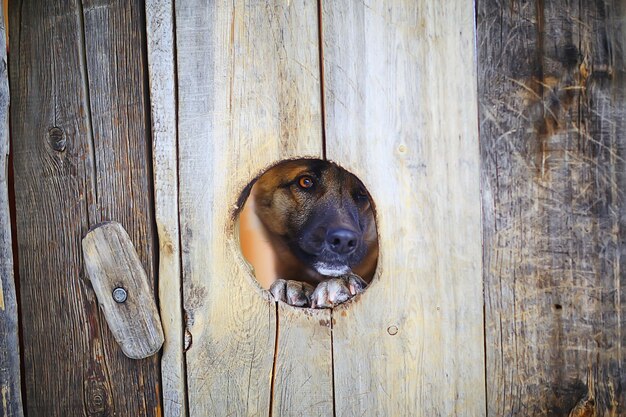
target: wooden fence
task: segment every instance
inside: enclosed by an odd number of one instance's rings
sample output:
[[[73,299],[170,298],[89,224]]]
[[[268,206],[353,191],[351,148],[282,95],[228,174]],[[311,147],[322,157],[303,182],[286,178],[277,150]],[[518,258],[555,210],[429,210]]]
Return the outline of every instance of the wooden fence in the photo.
[[[626,4],[619,0],[533,2],[489,0],[276,1],[128,0],[17,0],[9,5],[9,66],[12,169],[6,182],[6,125],[0,130],[0,416],[441,416],[624,416],[626,400],[626,330],[621,295],[626,285],[623,270],[626,169]],[[333,160],[363,179],[376,204],[380,242],[379,268],[372,284],[358,300],[331,310],[302,310],[275,303],[254,281],[239,249],[232,213],[242,188],[263,169],[281,159],[306,156]],[[130,235],[158,298],[165,339],[161,354],[142,360],[127,359],[112,337],[84,270],[80,241],[92,225],[109,220],[120,222]],[[15,190],[13,236],[17,251],[11,253],[7,189]],[[0,122],[9,97],[0,86]]]

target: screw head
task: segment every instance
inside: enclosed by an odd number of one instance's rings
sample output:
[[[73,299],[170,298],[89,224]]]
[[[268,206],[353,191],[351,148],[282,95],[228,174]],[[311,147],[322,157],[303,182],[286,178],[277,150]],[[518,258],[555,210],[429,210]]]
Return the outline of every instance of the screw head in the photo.
[[[124,303],[127,299],[127,292],[124,288],[120,287],[118,287],[113,290],[112,295],[113,298],[115,302],[120,303]]]

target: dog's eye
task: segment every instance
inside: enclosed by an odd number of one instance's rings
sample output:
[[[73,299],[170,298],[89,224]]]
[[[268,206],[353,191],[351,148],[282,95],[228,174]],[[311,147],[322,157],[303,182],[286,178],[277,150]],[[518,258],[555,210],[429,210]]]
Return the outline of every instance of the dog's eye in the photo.
[[[300,188],[305,189],[311,189],[314,185],[314,180],[309,176],[303,176],[298,179],[298,184]]]
[[[367,192],[364,187],[360,187],[357,191],[356,193],[356,197],[359,199],[368,199],[368,195]]]

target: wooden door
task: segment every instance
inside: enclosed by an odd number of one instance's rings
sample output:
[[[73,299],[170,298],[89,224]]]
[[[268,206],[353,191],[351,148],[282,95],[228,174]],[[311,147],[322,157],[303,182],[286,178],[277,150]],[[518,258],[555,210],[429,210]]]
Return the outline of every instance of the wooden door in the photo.
[[[428,2],[315,2],[299,0],[288,2],[148,2],[149,53],[154,138],[156,206],[161,251],[165,248],[167,262],[161,264],[161,296],[182,294],[182,309],[161,305],[165,320],[185,325],[184,334],[173,324],[169,339],[180,341],[165,347],[163,367],[166,414],[176,415],[188,408],[190,415],[329,415],[485,415],[478,140],[473,6],[460,0],[453,5]],[[381,252],[377,277],[365,294],[353,303],[333,310],[305,311],[278,304],[256,284],[240,253],[232,216],[240,191],[262,170],[281,159],[306,156],[331,159],[358,175],[372,192],[378,211]]]

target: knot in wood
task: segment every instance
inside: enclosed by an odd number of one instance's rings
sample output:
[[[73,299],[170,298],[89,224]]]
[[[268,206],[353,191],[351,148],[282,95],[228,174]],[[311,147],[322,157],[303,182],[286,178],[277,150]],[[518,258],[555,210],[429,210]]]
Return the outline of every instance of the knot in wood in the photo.
[[[49,143],[53,150],[59,152],[63,152],[66,148],[66,138],[64,132],[61,128],[57,127],[51,127],[48,132],[48,137]]]
[[[109,407],[109,396],[105,386],[105,382],[100,379],[92,379],[87,383],[86,398],[86,408],[87,416],[96,416],[109,415],[105,413]]]

